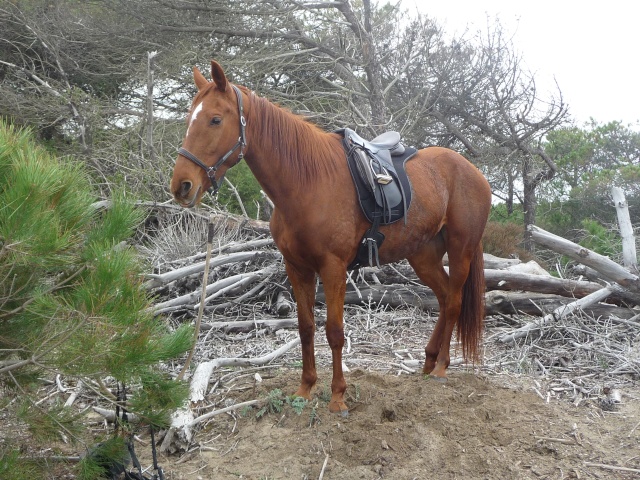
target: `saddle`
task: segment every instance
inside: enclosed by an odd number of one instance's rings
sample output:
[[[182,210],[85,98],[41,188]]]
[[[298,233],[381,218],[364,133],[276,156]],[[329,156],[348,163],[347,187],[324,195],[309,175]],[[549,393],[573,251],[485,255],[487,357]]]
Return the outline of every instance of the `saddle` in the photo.
[[[399,132],[388,131],[368,142],[351,129],[345,128],[335,131],[343,136],[343,145],[345,149],[348,164],[358,195],[359,202],[364,215],[372,225],[363,237],[356,257],[349,266],[350,270],[365,266],[379,265],[378,250],[384,240],[384,234],[378,231],[379,226],[393,223],[405,217],[411,202],[411,186],[405,171],[405,162],[417,152],[415,148],[403,146]]]

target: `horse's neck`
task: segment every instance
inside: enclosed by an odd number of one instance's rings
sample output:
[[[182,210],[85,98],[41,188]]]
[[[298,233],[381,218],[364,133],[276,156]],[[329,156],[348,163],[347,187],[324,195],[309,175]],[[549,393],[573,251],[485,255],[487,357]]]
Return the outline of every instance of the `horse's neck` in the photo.
[[[246,160],[248,165],[268,196],[279,209],[296,207],[292,200],[301,201],[312,192],[323,176],[331,176],[343,152],[335,136],[321,131],[301,118],[287,112],[274,105],[263,100],[257,112],[247,119],[248,141]]]

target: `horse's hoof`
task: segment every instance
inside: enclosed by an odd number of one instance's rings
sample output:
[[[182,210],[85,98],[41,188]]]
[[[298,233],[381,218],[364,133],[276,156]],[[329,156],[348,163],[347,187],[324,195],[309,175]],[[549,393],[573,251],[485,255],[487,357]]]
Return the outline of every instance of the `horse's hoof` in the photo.
[[[435,369],[436,365],[435,361],[425,361],[425,363],[423,367],[423,374],[426,375],[430,375],[434,369]]]
[[[424,376],[428,379],[432,379],[437,382],[440,383],[447,383],[448,381],[448,379],[445,375],[444,377],[440,376],[432,375],[433,374]]]
[[[337,413],[341,415],[343,417],[348,417],[349,413],[348,408],[344,402],[335,401],[331,401],[329,405],[329,411],[332,413]]]

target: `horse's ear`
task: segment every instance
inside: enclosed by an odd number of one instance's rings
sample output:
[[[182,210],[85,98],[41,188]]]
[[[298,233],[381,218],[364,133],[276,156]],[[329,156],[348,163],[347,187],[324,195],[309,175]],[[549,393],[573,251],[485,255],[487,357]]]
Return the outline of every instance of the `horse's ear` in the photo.
[[[194,67],[193,70],[194,80],[198,90],[201,90],[209,83],[197,67]]]
[[[212,60],[211,63],[211,75],[213,80],[216,85],[217,89],[222,92],[226,91],[228,82],[222,67],[216,61]]]

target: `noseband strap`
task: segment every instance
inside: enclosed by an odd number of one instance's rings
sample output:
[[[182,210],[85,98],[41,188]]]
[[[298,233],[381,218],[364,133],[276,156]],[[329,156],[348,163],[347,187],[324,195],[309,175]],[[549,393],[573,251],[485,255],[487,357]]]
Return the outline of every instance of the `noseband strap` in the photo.
[[[228,160],[229,157],[238,149],[240,149],[237,162],[238,164],[244,157],[244,149],[246,146],[246,119],[244,115],[242,94],[236,86],[232,85],[237,98],[238,109],[239,113],[240,135],[235,145],[210,168],[195,155],[181,146],[178,150],[178,154],[181,155],[197,165],[205,171],[211,183],[211,187],[207,190],[210,191],[213,187],[213,195],[217,194],[224,177],[221,177],[219,182],[216,181],[215,176],[217,169]]]

